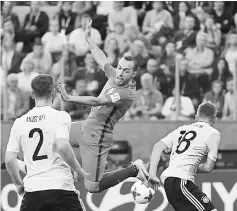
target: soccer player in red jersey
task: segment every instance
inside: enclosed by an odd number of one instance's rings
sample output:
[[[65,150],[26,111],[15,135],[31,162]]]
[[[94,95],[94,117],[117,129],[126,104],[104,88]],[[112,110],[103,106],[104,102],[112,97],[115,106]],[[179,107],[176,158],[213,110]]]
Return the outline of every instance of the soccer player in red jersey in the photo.
[[[121,182],[130,177],[136,177],[146,183],[148,178],[148,174],[142,160],[138,159],[126,168],[113,172],[105,173],[106,160],[109,152],[113,144],[113,129],[115,124],[123,117],[126,112],[132,105],[136,88],[136,82],[132,79],[136,76],[138,68],[138,63],[133,57],[125,57],[121,59],[116,69],[111,66],[103,52],[93,41],[90,36],[91,34],[91,26],[92,22],[88,21],[85,32],[85,38],[92,54],[97,63],[105,73],[108,78],[108,80],[103,89],[98,97],[88,96],[72,96],[68,95],[64,88],[64,86],[58,85],[62,98],[64,101],[84,104],[93,106],[88,117],[84,122],[82,129],[82,139],[80,143],[80,151],[82,159],[82,167],[89,175],[85,177],[85,187],[90,192],[99,192],[116,185]]]

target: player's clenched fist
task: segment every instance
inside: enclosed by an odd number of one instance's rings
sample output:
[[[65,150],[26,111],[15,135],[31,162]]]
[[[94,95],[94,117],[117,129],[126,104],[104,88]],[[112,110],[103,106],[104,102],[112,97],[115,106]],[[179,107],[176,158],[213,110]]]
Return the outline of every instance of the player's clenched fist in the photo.
[[[65,89],[65,84],[62,85],[58,84],[58,86],[57,86],[63,100],[63,101],[68,102],[70,99],[70,94],[69,96]]]
[[[73,172],[73,175],[75,182],[79,181],[85,177],[90,175],[90,174],[85,172],[84,169],[80,168],[80,170],[76,171]]]
[[[23,195],[25,191],[24,190],[24,186],[22,185],[16,185],[16,189],[18,194],[21,196],[23,196]]]
[[[88,21],[87,20],[87,24],[85,30],[85,37],[87,40],[90,36],[91,38],[91,30],[92,20]]]

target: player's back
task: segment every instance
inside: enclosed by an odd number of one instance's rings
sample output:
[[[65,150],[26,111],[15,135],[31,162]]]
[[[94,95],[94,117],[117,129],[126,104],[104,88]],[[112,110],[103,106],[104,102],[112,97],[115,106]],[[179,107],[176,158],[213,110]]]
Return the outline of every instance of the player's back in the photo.
[[[73,177],[69,165],[62,159],[60,155],[53,150],[54,144],[59,132],[58,129],[61,124],[68,124],[68,132],[69,134],[71,121],[70,116],[66,112],[62,111],[58,111],[48,106],[42,107],[36,107],[20,118],[16,120],[15,124],[17,124],[18,131],[17,131],[19,143],[22,149],[27,170],[27,174],[24,180],[24,184],[26,191],[30,192],[33,191],[53,189],[73,190],[75,189],[73,181]]]
[[[220,134],[219,132],[208,124],[203,122],[197,122],[189,125],[184,125],[180,127],[171,133],[165,138],[163,138],[168,140],[163,140],[164,143],[171,143],[168,139],[172,139],[171,153],[169,167],[164,171],[162,175],[162,179],[166,177],[177,177],[190,180],[194,182],[197,171],[199,165],[206,157],[209,151],[209,144],[208,142],[211,135],[216,134]]]

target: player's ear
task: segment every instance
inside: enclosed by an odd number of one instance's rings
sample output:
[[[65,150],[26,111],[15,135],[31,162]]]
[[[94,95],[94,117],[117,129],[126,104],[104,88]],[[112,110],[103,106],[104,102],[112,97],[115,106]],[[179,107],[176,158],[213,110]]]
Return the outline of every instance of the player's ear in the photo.
[[[137,71],[134,71],[132,78],[133,76],[133,78],[137,75]]]
[[[30,92],[32,99],[36,99],[35,98],[33,91]]]

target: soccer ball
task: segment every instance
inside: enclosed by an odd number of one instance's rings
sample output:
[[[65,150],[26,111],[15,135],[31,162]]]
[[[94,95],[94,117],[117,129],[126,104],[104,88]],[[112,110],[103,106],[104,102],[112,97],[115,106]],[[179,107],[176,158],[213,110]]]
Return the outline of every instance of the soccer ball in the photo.
[[[155,192],[152,188],[147,188],[140,180],[136,182],[135,182],[131,188],[131,193],[133,196],[134,201],[137,203],[141,204],[145,204],[150,202],[154,196]]]

